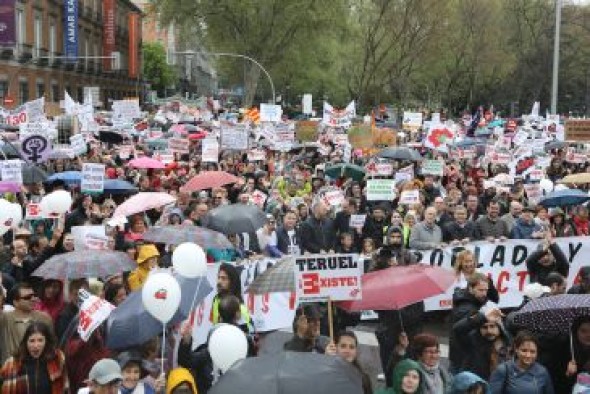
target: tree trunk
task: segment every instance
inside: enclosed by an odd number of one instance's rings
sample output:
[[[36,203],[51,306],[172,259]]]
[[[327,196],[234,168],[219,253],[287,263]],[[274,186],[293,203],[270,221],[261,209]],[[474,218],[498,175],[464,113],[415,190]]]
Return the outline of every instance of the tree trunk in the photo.
[[[255,64],[252,63],[247,66],[247,69],[245,75],[245,93],[243,105],[244,107],[248,108],[252,106],[256,92],[258,83],[260,77],[261,71],[259,67]]]

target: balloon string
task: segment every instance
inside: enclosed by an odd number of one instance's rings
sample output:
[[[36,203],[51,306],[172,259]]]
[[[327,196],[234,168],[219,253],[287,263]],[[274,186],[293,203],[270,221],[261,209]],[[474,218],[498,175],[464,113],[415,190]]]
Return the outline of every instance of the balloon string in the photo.
[[[198,283],[196,293],[195,291],[194,297],[192,302],[191,307],[189,310],[189,318],[191,314],[192,314],[195,307],[195,305],[199,292],[202,281],[206,278],[204,277],[200,277],[200,279]]]
[[[163,323],[163,334],[161,354],[161,373],[162,375],[165,371],[164,370],[164,359],[165,355],[166,339],[166,325],[167,324]]]

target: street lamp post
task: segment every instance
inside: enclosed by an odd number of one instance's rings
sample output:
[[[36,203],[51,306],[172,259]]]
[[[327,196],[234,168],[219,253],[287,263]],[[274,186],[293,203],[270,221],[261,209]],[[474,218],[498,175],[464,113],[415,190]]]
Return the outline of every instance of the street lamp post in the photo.
[[[274,83],[269,73],[258,61],[253,58],[246,55],[238,54],[234,53],[218,52],[214,52],[196,51],[188,50],[190,51],[177,52],[173,52],[173,54],[178,55],[186,55],[191,56],[197,53],[214,56],[223,56],[241,58],[246,59],[257,65],[264,73],[268,79],[271,88],[272,94],[272,103],[275,104],[276,102],[276,96]]]
[[[558,84],[559,65],[560,37],[561,18],[562,0],[556,0],[555,23],[554,51],[553,56],[553,68],[552,81],[551,104],[551,112],[553,115],[557,114]]]

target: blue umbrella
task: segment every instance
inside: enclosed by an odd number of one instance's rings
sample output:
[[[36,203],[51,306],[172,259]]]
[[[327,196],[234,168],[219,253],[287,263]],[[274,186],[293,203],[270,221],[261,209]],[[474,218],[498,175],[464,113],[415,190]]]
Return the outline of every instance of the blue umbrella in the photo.
[[[107,331],[106,346],[111,349],[124,349],[142,344],[162,333],[162,323],[153,317],[143,306],[141,289],[131,293],[111,314],[107,321]],[[206,276],[188,279],[177,274],[173,275],[177,280],[181,288],[181,300],[179,308],[168,325],[176,325],[189,317],[194,296],[198,289],[195,305],[201,302],[213,289]]]
[[[138,192],[138,188],[137,188],[132,184],[127,181],[119,179],[108,179],[104,181],[104,193],[107,194],[115,195],[132,194]]]
[[[81,182],[82,175],[80,171],[66,171],[62,172],[56,173],[47,178],[46,182],[53,182],[59,180],[63,181],[67,186],[80,186]]]
[[[548,208],[551,207],[559,207],[577,205],[582,204],[590,200],[590,196],[586,192],[576,189],[566,189],[552,192],[543,197],[538,204]]]

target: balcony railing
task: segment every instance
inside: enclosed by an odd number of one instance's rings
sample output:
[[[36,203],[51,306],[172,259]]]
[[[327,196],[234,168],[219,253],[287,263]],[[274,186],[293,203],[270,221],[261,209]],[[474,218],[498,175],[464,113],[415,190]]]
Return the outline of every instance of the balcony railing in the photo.
[[[25,63],[32,59],[33,55],[33,49],[32,45],[28,44],[17,44],[18,60],[19,62],[24,63]]]

